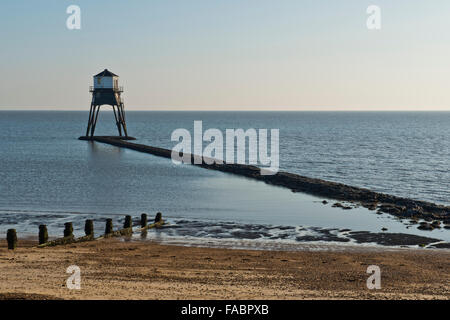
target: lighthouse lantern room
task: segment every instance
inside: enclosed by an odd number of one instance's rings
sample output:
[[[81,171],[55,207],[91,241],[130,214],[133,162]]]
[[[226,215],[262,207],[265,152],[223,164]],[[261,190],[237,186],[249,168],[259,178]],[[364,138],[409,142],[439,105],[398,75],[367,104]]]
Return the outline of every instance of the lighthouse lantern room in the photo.
[[[116,124],[120,137],[127,139],[128,137],[125,119],[124,103],[120,93],[123,93],[123,88],[119,86],[119,76],[106,69],[93,77],[93,86],[89,87],[92,94],[92,99],[88,124],[86,132],[86,139],[91,139],[94,135],[100,109],[101,105],[110,105],[113,109]]]
[[[104,88],[113,89],[118,89],[118,79],[119,77],[115,74],[106,69],[105,70],[94,76],[94,84],[93,88],[96,89],[106,89]]]

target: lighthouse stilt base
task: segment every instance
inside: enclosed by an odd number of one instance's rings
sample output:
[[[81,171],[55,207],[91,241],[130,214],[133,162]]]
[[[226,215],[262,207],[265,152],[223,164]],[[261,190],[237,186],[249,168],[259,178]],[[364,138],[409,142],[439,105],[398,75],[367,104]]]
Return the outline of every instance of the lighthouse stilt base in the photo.
[[[108,102],[112,107],[117,128],[120,137],[128,137],[127,129],[126,125],[124,107],[123,103],[120,100],[120,95],[119,94],[112,96],[114,97],[109,99],[115,99]],[[86,132],[86,137],[94,137],[94,135],[99,115],[101,104],[95,104],[95,96],[93,93],[93,98],[90,109],[88,124]]]

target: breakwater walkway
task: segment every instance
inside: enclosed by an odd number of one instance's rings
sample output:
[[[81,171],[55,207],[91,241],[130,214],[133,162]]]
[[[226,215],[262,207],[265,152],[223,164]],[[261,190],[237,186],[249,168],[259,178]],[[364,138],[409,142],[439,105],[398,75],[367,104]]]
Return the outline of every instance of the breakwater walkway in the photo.
[[[354,187],[339,183],[312,178],[286,172],[279,172],[274,175],[261,175],[261,169],[255,166],[242,164],[228,164],[224,162],[223,164],[209,164],[205,163],[204,158],[198,161],[201,156],[190,155],[192,164],[203,168],[230,173],[265,182],[265,183],[288,188],[294,192],[301,192],[320,197],[342,201],[357,203],[371,210],[378,210],[379,212],[386,213],[402,218],[417,219],[422,219],[429,222],[434,221],[434,225],[438,226],[441,221],[448,225],[450,222],[450,206],[439,205],[429,202],[410,199],[376,192],[363,188]],[[80,137],[80,140],[89,140],[129,149],[171,159],[172,150],[150,146],[127,141],[118,137],[100,136],[90,138]],[[433,227],[430,222],[429,227]]]

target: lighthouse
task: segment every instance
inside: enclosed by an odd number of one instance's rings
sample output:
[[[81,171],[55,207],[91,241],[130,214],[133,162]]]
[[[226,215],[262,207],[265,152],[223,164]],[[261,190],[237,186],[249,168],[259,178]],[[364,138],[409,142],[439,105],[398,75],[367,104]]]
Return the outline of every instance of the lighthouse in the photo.
[[[95,130],[99,115],[100,107],[107,104],[113,108],[114,116],[120,139],[128,139],[128,136],[125,117],[124,104],[121,95],[123,92],[123,87],[119,87],[119,76],[106,69],[93,77],[93,86],[89,87],[92,94],[92,99],[85,139],[90,139],[94,136]]]

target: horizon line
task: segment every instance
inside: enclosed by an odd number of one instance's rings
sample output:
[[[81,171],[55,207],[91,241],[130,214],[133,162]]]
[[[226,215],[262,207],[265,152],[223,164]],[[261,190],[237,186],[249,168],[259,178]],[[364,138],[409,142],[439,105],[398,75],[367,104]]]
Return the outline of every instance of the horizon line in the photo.
[[[133,107],[124,109],[128,112],[139,111],[157,111],[174,112],[181,111],[200,112],[204,111],[213,112],[263,112],[328,112],[332,111],[337,112],[446,112],[446,111],[450,112],[450,107],[436,108],[429,109],[421,108],[361,108],[317,107],[267,107],[240,107],[235,106],[231,107],[227,107],[215,108],[211,107],[207,108],[196,107],[192,108],[186,107],[140,108]],[[76,107],[64,107],[60,108],[54,107],[34,107],[30,106],[10,107],[4,107],[0,106],[0,111],[89,111],[88,107],[84,108]],[[105,105],[105,109],[109,106]],[[111,110],[105,110],[103,111],[113,111]]]

